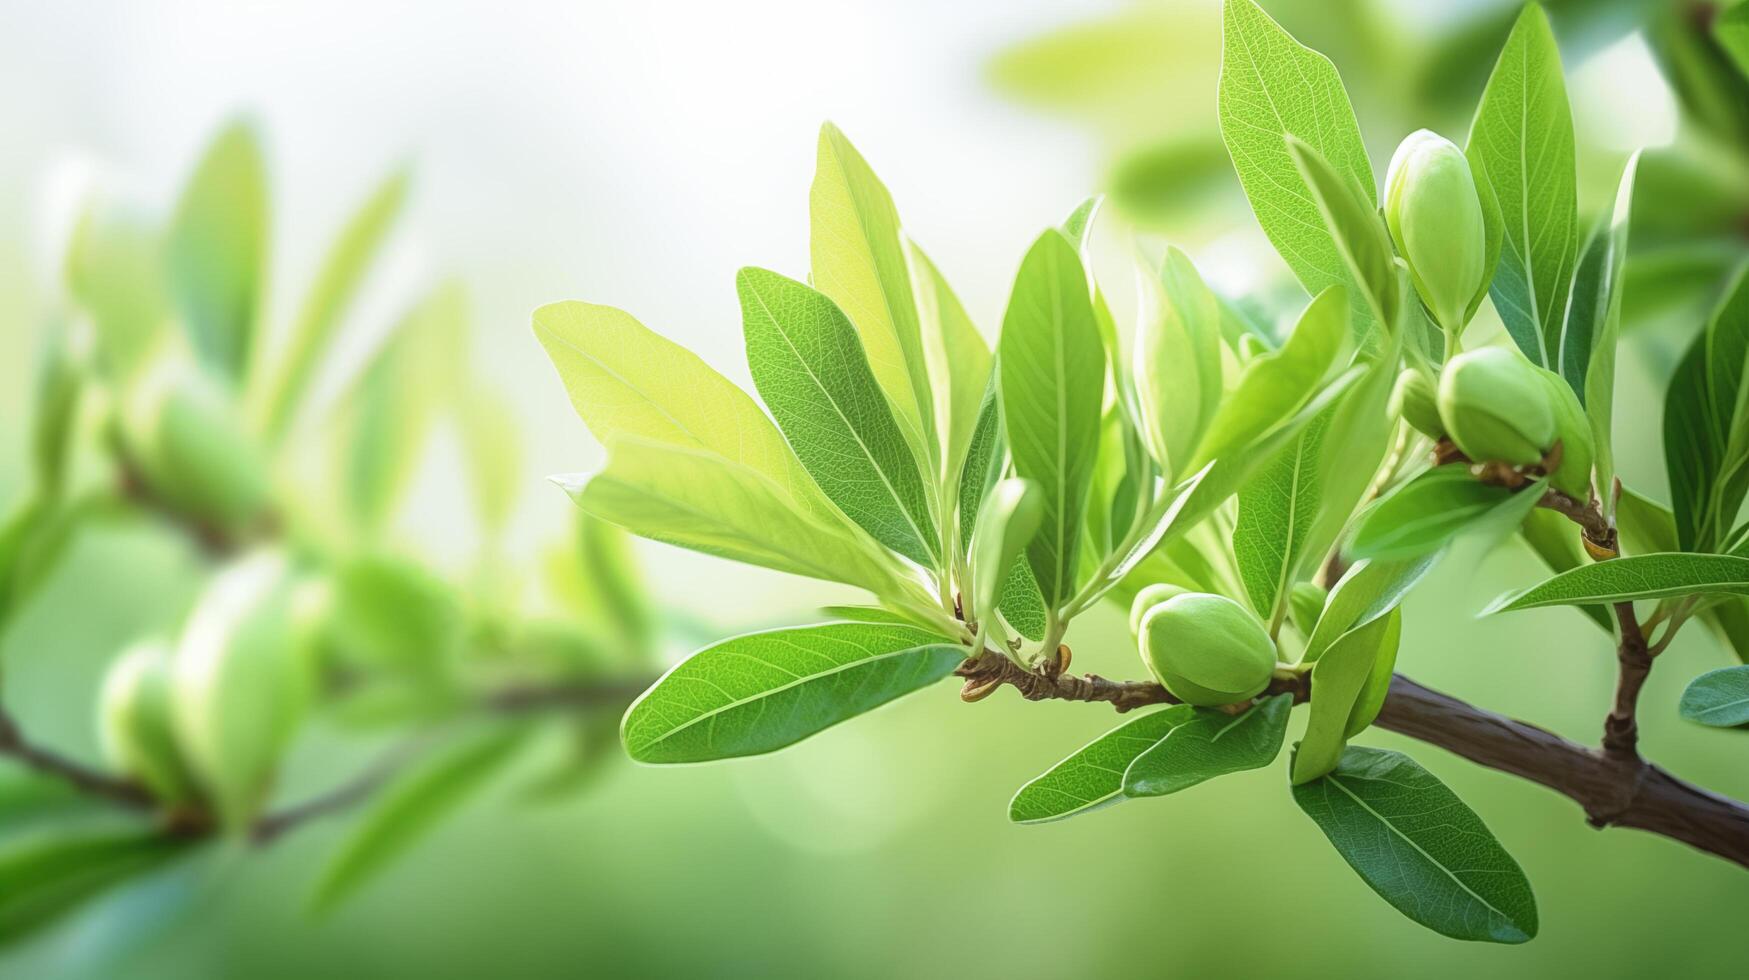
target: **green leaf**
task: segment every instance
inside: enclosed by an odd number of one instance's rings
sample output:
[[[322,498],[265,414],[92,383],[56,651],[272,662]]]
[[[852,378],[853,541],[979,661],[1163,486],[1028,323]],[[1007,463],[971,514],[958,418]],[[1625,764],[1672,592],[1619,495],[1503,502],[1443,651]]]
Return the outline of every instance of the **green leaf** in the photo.
[[[999,590],[1015,560],[1036,532],[1042,517],[1043,503],[1042,494],[1031,481],[1017,478],[1000,481],[985,500],[974,537],[971,564],[975,582],[974,607],[980,617],[995,604]]]
[[[72,350],[65,325],[56,320],[46,338],[38,361],[32,402],[31,437],[31,460],[35,484],[40,495],[57,496],[64,490],[73,451],[81,397],[85,385],[86,365]]]
[[[476,514],[488,535],[500,535],[513,514],[523,484],[520,427],[512,406],[497,392],[477,384],[468,388],[458,400],[456,421],[466,459],[466,469]]]
[[[1613,486],[1616,474],[1613,447],[1614,391],[1625,277],[1623,271],[1627,256],[1634,187],[1640,156],[1637,150],[1624,166],[1608,226],[1600,230],[1582,257],[1575,278],[1567,328],[1570,338],[1585,337],[1589,346],[1572,341],[1567,349],[1588,352],[1577,372],[1584,382],[1577,388],[1593,433],[1595,485],[1606,488]],[[1614,494],[1603,494],[1603,517],[1614,520],[1616,504]],[[1567,369],[1569,380],[1576,373]]]
[[[1401,635],[1401,609],[1392,609],[1389,613],[1347,631],[1318,657],[1312,671],[1310,711],[1306,729],[1292,762],[1292,782],[1297,785],[1321,777],[1335,769],[1349,735],[1350,722],[1380,658],[1394,658]]]
[[[966,648],[927,631],[907,626],[858,623],[839,623],[749,634],[706,647],[671,670],[630,707],[622,724],[622,739],[631,758],[648,763],[686,763],[761,754],[779,749],[947,677],[965,658]]]
[[[1189,467],[1194,470],[1211,461],[1217,461],[1250,444],[1302,407],[1318,390],[1344,344],[1347,333],[1347,295],[1345,289],[1332,287],[1314,296],[1281,349],[1258,355],[1246,365],[1232,393],[1225,397]]]
[[[1223,378],[1219,303],[1188,257],[1176,247],[1169,247],[1158,282],[1142,277],[1140,284],[1144,308],[1138,319],[1134,347],[1133,382],[1144,441],[1170,483],[1179,475],[1174,468],[1188,464],[1197,445],[1220,408]]]
[[[1048,627],[1048,614],[1042,594],[1031,568],[1026,562],[1016,562],[1011,565],[1000,590],[997,606],[1004,620],[1023,637],[1036,641],[1042,640]]]
[[[409,175],[399,170],[384,180],[352,215],[328,251],[292,325],[284,350],[276,352],[272,365],[262,364],[262,370],[272,370],[265,386],[261,414],[263,429],[273,439],[283,434],[292,421],[321,357],[330,350],[333,334],[371,267],[405,200]]]
[[[957,495],[959,546],[963,557],[969,550],[983,497],[1006,469],[1007,453],[1000,410],[1001,404],[997,375],[993,369],[989,378],[980,404],[978,418],[960,471]]]
[[[465,623],[459,595],[444,582],[416,562],[383,554],[372,554],[350,559],[334,570],[332,581],[333,603],[325,618],[325,639],[347,667],[357,670],[430,675],[449,668],[465,637]]]
[[[1702,674],[1689,684],[1682,694],[1679,704],[1680,715],[1686,720],[1714,727],[1738,727],[1749,723],[1749,666],[1734,666],[1713,670]]]
[[[1622,489],[1617,515],[1621,542],[1627,555],[1680,551],[1680,547],[1673,514],[1670,508],[1624,485]]]
[[[1449,465],[1435,468],[1399,487],[1368,509],[1359,521],[1345,551],[1354,557],[1390,560],[1410,559],[1436,552],[1462,534],[1487,526],[1509,532],[1516,529],[1545,493],[1546,481],[1539,481],[1516,492],[1476,480],[1463,465]]]
[[[802,284],[762,269],[746,268],[737,275],[749,365],[756,387],[800,461],[822,490],[852,520],[883,544],[927,568],[940,566],[936,528],[923,478],[868,364],[853,327],[829,298]]]
[[[891,566],[871,543],[852,535],[846,525],[826,523],[799,510],[785,489],[761,471],[709,451],[624,435],[609,443],[610,464],[584,484],[573,478],[556,478],[587,512],[641,536],[701,552],[800,575],[852,584],[884,596],[898,591]]]
[[[1318,825],[1337,850],[1368,886],[1410,919],[1450,938],[1507,943],[1524,942],[1535,936],[1538,926],[1534,895],[1520,867],[1501,846],[1478,816],[1432,774],[1401,753],[1349,746],[1336,769],[1325,777],[1293,787],[1294,802]]]
[[[90,201],[74,228],[65,262],[67,290],[79,307],[90,316],[96,331],[99,367],[112,379],[128,379],[156,349],[171,307],[164,270],[164,242],[153,222],[112,201]]]
[[[839,520],[781,434],[751,397],[686,349],[652,332],[622,310],[579,302],[563,302],[542,307],[534,313],[534,331],[559,372],[576,411],[603,445],[622,435],[688,448],[743,466],[777,485],[782,499],[819,519]]]
[[[1222,134],[1242,186],[1260,225],[1306,291],[1315,295],[1334,285],[1351,285],[1354,281],[1289,150],[1285,137],[1298,137],[1329,162],[1334,171],[1371,196],[1375,184],[1356,117],[1334,65],[1324,56],[1299,44],[1250,0],[1226,0],[1223,18],[1223,52],[1217,102]]]
[[[1540,6],[1529,4],[1517,20],[1486,85],[1465,151],[1490,188],[1501,212],[1503,232],[1500,258],[1490,291],[1496,307],[1515,342],[1533,362],[1554,370],[1559,368],[1562,324],[1578,241],[1574,134],[1559,54],[1548,20]]]
[[[1302,662],[1315,662],[1344,634],[1374,621],[1399,605],[1409,591],[1433,567],[1438,555],[1427,555],[1417,559],[1396,561],[1362,560],[1355,563],[1331,591],[1302,657]]]
[[[1523,541],[1533,550],[1550,572],[1557,573],[1594,562],[1582,543],[1580,529],[1566,517],[1551,510],[1532,508],[1524,518],[1519,531]],[[1574,607],[1606,633],[1613,633],[1616,623],[1608,607],[1603,605],[1586,605]]]
[[[1188,705],[1174,705],[1127,722],[1099,737],[1021,788],[1010,803],[1009,818],[1016,823],[1042,823],[1088,812],[1124,799],[1124,772],[1139,756],[1160,744],[1175,728],[1196,719],[1196,709]]]
[[[587,615],[606,626],[610,635],[617,639],[624,649],[641,659],[654,655],[656,641],[662,628],[648,598],[649,593],[628,537],[622,529],[598,520],[579,509],[576,539],[576,551],[585,593],[582,605]]]
[[[108,890],[155,870],[190,849],[192,841],[152,831],[126,830],[66,832],[11,841],[0,852],[0,945],[10,945],[49,925]]]
[[[1123,795],[1133,798],[1168,795],[1222,775],[1261,768],[1273,762],[1283,744],[1293,696],[1282,693],[1263,700],[1236,716],[1214,709],[1195,709],[1194,718],[1173,728],[1163,739],[1134,759],[1124,771],[1122,783]]]
[[[267,180],[259,142],[251,125],[236,121],[222,130],[208,147],[185,188],[169,230],[166,253],[171,297],[182,318],[195,353],[221,376],[238,382],[247,368],[256,338],[255,324],[262,300],[266,265],[269,213]]]
[[[1726,555],[1683,553],[1656,553],[1607,560],[1569,570],[1528,589],[1502,595],[1491,603],[1482,614],[1559,605],[1629,601],[1691,595],[1749,595],[1749,558]]]
[[[990,349],[944,277],[920,247],[907,239],[906,244],[917,295],[925,352],[929,359],[929,375],[936,380],[934,413],[943,443],[942,470],[951,489],[958,477],[980,421],[985,393],[991,379],[992,359]]]
[[[816,171],[810,194],[812,283],[835,302],[856,328],[873,373],[891,404],[898,424],[924,471],[934,473],[939,451],[935,433],[934,402],[916,301],[901,236],[898,214],[888,191],[843,134],[829,122],[820,132]]]
[[[1726,52],[1739,72],[1745,79],[1749,79],[1749,9],[1739,4],[1718,14],[1713,24],[1713,36],[1720,47]]]
[[[1290,133],[1286,138],[1289,155],[1309,191],[1349,278],[1356,286],[1373,321],[1389,330],[1398,322],[1400,295],[1394,252],[1389,233],[1372,198],[1371,184],[1363,187],[1338,170],[1313,147]]]
[[[1022,263],[1004,321],[999,348],[1000,389],[1007,440],[1018,476],[1033,480],[1043,492],[1044,514],[1040,531],[1028,546],[1028,559],[1048,609],[1058,608],[1075,592],[1076,559],[1097,449],[1106,364],[1082,265],[1071,244],[1060,232],[1049,229],[1035,242]]]
[[[1266,621],[1271,621],[1307,556],[1306,541],[1316,517],[1323,488],[1318,463],[1324,451],[1326,434],[1334,411],[1334,406],[1311,421],[1283,451],[1263,466],[1259,473],[1243,486],[1238,495],[1238,517],[1233,530],[1232,547],[1240,576],[1253,607]]]
[[[326,865],[309,901],[311,911],[320,914],[332,910],[428,835],[499,772],[521,742],[522,729],[489,731],[459,743],[402,778],[372,805]]]

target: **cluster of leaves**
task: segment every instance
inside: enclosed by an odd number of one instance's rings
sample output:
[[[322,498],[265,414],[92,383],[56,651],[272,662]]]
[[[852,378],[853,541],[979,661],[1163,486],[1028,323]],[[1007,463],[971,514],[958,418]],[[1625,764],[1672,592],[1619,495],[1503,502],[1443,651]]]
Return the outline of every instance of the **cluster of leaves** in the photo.
[[[583,518],[574,539],[556,545],[532,595],[505,565],[496,544],[517,500],[517,435],[505,406],[466,370],[467,298],[453,282],[435,287],[386,330],[346,323],[408,196],[405,173],[383,180],[345,223],[284,330],[268,329],[269,185],[262,149],[250,125],[231,124],[207,147],[167,221],[95,192],[80,215],[65,263],[67,296],[46,345],[34,407],[33,486],[0,527],[0,627],[21,613],[62,567],[73,540],[122,525],[154,531],[182,549],[200,585],[193,612],[170,617],[140,643],[167,651],[166,694],[138,685],[138,659],[120,656],[94,715],[105,736],[110,772],[67,759],[26,762],[27,738],[7,716],[0,762],[0,943],[19,939],[101,892],[224,839],[266,840],[293,826],[301,807],[274,809],[273,774],[305,718],[357,742],[407,737],[396,767],[371,771],[307,810],[310,817],[368,797],[369,808],[332,855],[314,894],[315,906],[332,906],[520,757],[538,732],[562,746],[530,788],[530,797],[555,797],[584,784],[611,752],[616,692],[648,678],[660,637],[620,531]],[[394,522],[432,432],[449,421],[469,458],[482,545],[477,569],[444,572],[395,540]],[[323,601],[293,665],[283,662],[290,624],[233,607],[239,569],[262,569],[265,553]],[[337,353],[343,333],[374,328],[373,351],[359,364]],[[99,793],[80,793],[68,769],[102,782]],[[543,690],[561,711],[525,711]],[[313,717],[296,689],[308,678],[316,696]]]
[[[1453,938],[1520,943],[1537,932],[1536,904],[1523,873],[1469,807],[1406,755],[1347,744],[1377,717],[1393,674],[1405,594],[1460,538],[1487,543],[1518,533],[1560,574],[1497,608],[1663,600],[1649,626],[1705,613],[1729,629],[1749,557],[1715,554],[1742,503],[1742,299],[1728,299],[1696,346],[1698,367],[1671,387],[1676,513],[1614,485],[1610,410],[1635,160],[1628,161],[1615,207],[1583,236],[1575,198],[1575,146],[1558,53],[1544,13],[1533,5],[1518,18],[1477,109],[1467,152],[1487,208],[1490,292],[1514,343],[1576,390],[1598,445],[1593,479],[1604,521],[1620,520],[1630,557],[1592,562],[1564,516],[1537,508],[1549,486],[1539,466],[1487,480],[1489,467],[1448,464],[1390,408],[1392,384],[1404,364],[1436,374],[1457,338],[1442,346],[1386,227],[1354,110],[1331,61],[1297,42],[1249,0],[1228,0],[1218,101],[1223,141],[1260,223],[1311,298],[1279,346],[1234,303],[1212,292],[1178,249],[1138,276],[1144,299],[1132,324],[1117,321],[1086,255],[1094,201],[1036,239],[1021,262],[994,352],[987,349],[938,270],[902,229],[887,190],[836,128],[823,129],[811,201],[811,266],[808,284],[755,268],[738,275],[749,369],[766,411],[702,361],[615,309],[572,301],[539,309],[533,322],[579,413],[611,455],[601,473],[560,480],[586,512],[656,541],[868,590],[879,607],[834,607],[831,622],[739,636],[700,650],[653,685],[624,717],[621,735],[630,757],[647,763],[692,763],[773,751],[946,677],[970,660],[1007,656],[1037,677],[1055,678],[1068,625],[1106,595],[1126,597],[1157,581],[1228,596],[1251,607],[1278,647],[1277,679],[1310,684],[1308,719],[1290,766],[1293,798],[1367,884],[1411,919]],[[1060,819],[1127,798],[1168,795],[1220,775],[1267,766],[1281,753],[1293,697],[1271,693],[1224,709],[1172,705],[1125,722],[1020,789],[1010,808],[1018,823]],[[1684,704],[1689,716],[1735,725],[1749,713],[1749,683],[1736,673],[1708,677]]]

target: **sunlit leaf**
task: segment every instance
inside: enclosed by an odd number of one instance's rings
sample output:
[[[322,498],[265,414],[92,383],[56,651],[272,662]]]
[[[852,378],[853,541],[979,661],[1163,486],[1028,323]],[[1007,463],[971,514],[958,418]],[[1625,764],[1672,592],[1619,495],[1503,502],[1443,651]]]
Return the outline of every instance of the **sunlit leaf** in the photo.
[[[251,125],[239,122],[225,127],[208,147],[180,199],[169,233],[166,254],[171,295],[197,355],[220,375],[239,381],[247,368],[257,336],[255,327],[263,290],[269,231],[269,207],[266,172],[258,139]]]
[[[1614,559],[1572,569],[1531,588],[1501,595],[1483,611],[1489,613],[1561,605],[1629,601],[1691,595],[1749,595],[1749,558],[1726,555],[1682,553],[1655,553]]]

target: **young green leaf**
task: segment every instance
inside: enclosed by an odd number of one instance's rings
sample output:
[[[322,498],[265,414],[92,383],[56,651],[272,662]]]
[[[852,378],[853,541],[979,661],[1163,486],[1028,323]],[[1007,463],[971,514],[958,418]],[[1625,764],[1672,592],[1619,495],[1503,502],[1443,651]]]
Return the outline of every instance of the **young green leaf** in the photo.
[[[520,428],[512,407],[500,393],[477,383],[459,395],[455,417],[467,463],[466,467],[475,512],[483,529],[490,535],[499,535],[511,517],[523,486],[522,475]]]
[[[1717,43],[1728,55],[1743,78],[1749,81],[1749,8],[1740,4],[1718,14],[1713,24],[1713,36]]]
[[[629,708],[622,725],[622,739],[631,758],[648,763],[686,763],[761,754],[779,749],[946,677],[965,659],[966,648],[935,634],[908,626],[859,623],[839,623],[749,634],[706,647],[667,673]]]
[[[891,404],[899,426],[924,472],[934,473],[939,456],[934,415],[934,402],[913,286],[901,238],[898,213],[886,188],[838,128],[827,122],[820,132],[816,171],[810,194],[812,284],[837,304],[857,330],[874,375]]]
[[[247,368],[257,333],[255,326],[265,279],[269,213],[265,168],[257,136],[250,125],[236,121],[220,132],[204,153],[180,200],[168,234],[167,258],[171,296],[187,330],[194,350],[219,375],[238,382]]]
[[[1679,713],[1684,719],[1713,727],[1736,727],[1749,724],[1749,666],[1735,666],[1712,670],[1699,676],[1684,690],[1679,703]]]
[[[1043,515],[1043,495],[1031,481],[1017,478],[1002,481],[994,487],[984,503],[973,541],[972,562],[975,586],[973,607],[980,616],[995,605],[999,590],[1016,558],[1035,534]]]
[[[1040,588],[1029,563],[1016,561],[1012,564],[1000,588],[997,607],[1004,620],[1023,637],[1036,641],[1042,640],[1047,629],[1047,612]]]
[[[152,830],[61,831],[49,836],[11,841],[0,853],[0,946],[10,945],[48,925],[104,892],[157,869],[190,850],[193,841]]]
[[[1532,507],[1518,530],[1522,539],[1553,574],[1594,562],[1582,543],[1580,529],[1566,517],[1551,510]],[[1606,633],[1613,633],[1615,626],[1614,616],[1607,606],[1594,604],[1574,607]],[[1658,550],[1675,550],[1673,543],[1671,548]]]
[[[1400,294],[1394,253],[1388,231],[1372,199],[1371,186],[1362,187],[1334,167],[1318,150],[1291,133],[1285,138],[1290,158],[1309,191],[1346,272],[1374,322],[1390,331],[1398,321]]]
[[[1253,442],[1304,405],[1316,392],[1335,361],[1347,334],[1347,297],[1345,289],[1332,287],[1318,294],[1307,307],[1282,348],[1256,356],[1247,364],[1233,391],[1225,398],[1193,458],[1191,470],[1221,459]]]
[[[711,452],[681,445],[626,436],[610,441],[608,466],[585,483],[562,477],[558,482],[589,513],[641,536],[710,554],[795,574],[855,585],[884,596],[897,592],[892,562],[850,526],[821,521],[798,509],[786,490],[764,473]]]
[[[1188,705],[1174,705],[1127,722],[1099,737],[1021,788],[1010,803],[1009,820],[1018,823],[1042,823],[1088,812],[1124,799],[1124,772],[1139,756],[1158,745],[1178,726],[1188,724],[1196,718],[1196,709]]]
[[[1377,661],[1386,658],[1394,659],[1401,634],[1401,609],[1392,609],[1389,613],[1346,632],[1319,657],[1312,670],[1310,711],[1306,730],[1293,759],[1291,780],[1297,785],[1316,779],[1332,771],[1337,765],[1350,730],[1350,722],[1369,682],[1374,677]]]
[[[1411,920],[1451,938],[1506,943],[1521,943],[1535,936],[1538,926],[1534,895],[1521,869],[1478,817],[1438,779],[1404,754],[1371,748],[1348,747],[1334,771],[1322,778],[1292,787],[1294,799],[1367,885]]]
[[[97,339],[97,366],[112,378],[130,378],[145,358],[159,351],[159,339],[166,325],[175,319],[169,315],[172,305],[164,275],[164,242],[155,224],[134,210],[111,201],[96,200],[84,209],[73,229],[65,264],[67,290],[80,310],[90,316]]]
[[[1143,277],[1140,283],[1144,308],[1138,319],[1134,348],[1132,384],[1137,397],[1139,421],[1147,447],[1170,483],[1181,475],[1174,469],[1188,464],[1199,441],[1220,408],[1222,389],[1220,310],[1215,294],[1208,288],[1187,256],[1176,247],[1169,247],[1158,282]]]
[[[918,245],[907,239],[906,243],[912,279],[916,286],[919,312],[930,377],[936,379],[934,413],[941,433],[943,473],[952,478],[947,485],[951,488],[960,473],[980,419],[984,396],[991,376],[992,353],[943,275]]]
[[[1043,492],[1044,512],[1041,529],[1028,546],[1028,559],[1047,607],[1058,608],[1074,593],[1077,553],[1097,448],[1106,364],[1082,265],[1069,241],[1059,232],[1050,229],[1038,238],[1022,263],[1004,321],[999,348],[1000,389],[1007,440],[1018,476],[1035,481]]]
[[[1288,149],[1285,136],[1298,137],[1330,163],[1335,172],[1362,189],[1369,198],[1374,193],[1374,179],[1355,115],[1335,66],[1323,55],[1299,44],[1251,0],[1226,0],[1223,17],[1223,51],[1218,93],[1218,107],[1222,135],[1242,186],[1261,227],[1307,291],[1316,294],[1335,284],[1352,285],[1352,277]]]
[[[542,307],[534,313],[534,331],[560,374],[574,407],[596,438],[605,444],[624,434],[690,448],[739,464],[773,482],[793,507],[834,524],[840,520],[783,438],[753,399],[686,349],[654,333],[620,309],[577,302],[563,302]]]
[[[308,902],[312,913],[328,913],[423,839],[498,773],[522,741],[523,729],[487,731],[463,741],[401,778],[368,810],[328,862]]]
[[[1550,606],[1629,601],[1691,595],[1749,595],[1749,558],[1726,555],[1683,553],[1657,553],[1614,559],[1568,570],[1528,589],[1500,596],[1484,610],[1484,614]]]
[[[1292,695],[1282,694],[1267,698],[1235,716],[1214,709],[1194,709],[1194,717],[1168,732],[1166,737],[1134,759],[1124,771],[1122,779],[1123,795],[1132,798],[1168,795],[1222,775],[1261,768],[1273,762],[1283,743],[1292,704]]]
[[[1318,463],[1325,448],[1325,436],[1336,408],[1332,407],[1311,421],[1289,445],[1261,468],[1260,472],[1242,487],[1238,495],[1238,517],[1233,530],[1233,554],[1252,607],[1268,622],[1272,620],[1306,555],[1305,543],[1317,514],[1323,488]]]
[[[924,480],[868,364],[853,327],[829,298],[805,285],[764,270],[747,268],[737,275],[749,365],[756,387],[799,459],[821,489],[853,521],[881,543],[927,568],[939,565],[937,533]]]
[[[1510,532],[1519,526],[1547,489],[1543,480],[1517,491],[1476,480],[1464,466],[1442,466],[1430,470],[1394,491],[1364,512],[1345,550],[1354,557],[1388,560],[1411,559],[1440,550],[1461,534],[1488,528]]]
[[[1438,556],[1434,554],[1411,560],[1395,561],[1363,560],[1355,563],[1331,591],[1302,657],[1303,662],[1316,662],[1344,633],[1370,623],[1398,606],[1409,591],[1432,567]]]
[[[329,250],[291,328],[284,351],[276,352],[271,364],[263,361],[257,368],[272,371],[261,388],[260,418],[264,432],[275,438],[284,433],[304,395],[316,367],[328,349],[342,316],[351,303],[399,214],[406,195],[408,176],[399,170],[384,180],[352,215]]]
[[[1543,8],[1533,3],[1526,6],[1513,27],[1486,87],[1473,122],[1466,153],[1491,190],[1501,212],[1503,232],[1502,249],[1490,293],[1514,341],[1533,362],[1557,371],[1559,367],[1562,324],[1578,241],[1574,134],[1558,49]]]
[[[1007,451],[1000,412],[1001,402],[996,371],[992,370],[980,404],[976,424],[963,462],[960,467],[957,495],[959,548],[963,557],[968,551],[974,535],[975,523],[984,496],[1000,477],[1007,465]]]

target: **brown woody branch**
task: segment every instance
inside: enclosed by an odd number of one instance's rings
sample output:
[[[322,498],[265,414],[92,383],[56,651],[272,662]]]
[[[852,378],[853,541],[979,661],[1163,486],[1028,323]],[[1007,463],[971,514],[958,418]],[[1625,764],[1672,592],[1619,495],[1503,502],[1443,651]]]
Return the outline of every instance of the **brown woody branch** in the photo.
[[[0,755],[16,759],[32,770],[59,779],[86,795],[105,800],[125,808],[149,812],[156,805],[149,793],[137,783],[116,778],[29,741],[11,715],[0,707]]]

